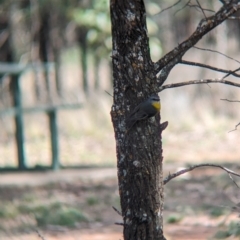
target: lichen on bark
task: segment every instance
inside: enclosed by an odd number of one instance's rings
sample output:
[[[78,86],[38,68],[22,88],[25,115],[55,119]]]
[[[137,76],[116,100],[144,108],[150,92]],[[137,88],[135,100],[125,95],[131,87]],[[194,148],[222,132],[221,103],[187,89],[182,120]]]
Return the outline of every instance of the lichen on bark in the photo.
[[[123,227],[124,239],[131,240],[157,240],[164,239],[162,227],[163,190],[162,167],[162,149],[160,119],[159,115],[151,119],[141,121],[134,126],[131,130],[127,132],[125,122],[126,118],[135,107],[141,102],[148,98],[152,93],[157,92],[156,75],[154,69],[154,65],[150,57],[146,23],[146,16],[144,4],[142,0],[137,0],[133,1],[125,0],[120,1],[112,0],[110,5],[112,26],[113,48],[112,54],[114,87],[114,99],[111,111],[111,115],[114,128],[116,144],[118,175],[120,200],[123,219]]]

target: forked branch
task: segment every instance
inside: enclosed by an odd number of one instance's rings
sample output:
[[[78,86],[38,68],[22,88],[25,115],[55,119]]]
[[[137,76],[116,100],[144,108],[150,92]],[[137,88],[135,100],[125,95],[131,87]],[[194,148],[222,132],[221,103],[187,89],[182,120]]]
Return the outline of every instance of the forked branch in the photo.
[[[191,48],[205,35],[213,29],[231,16],[240,9],[240,4],[239,0],[233,0],[228,3],[229,4],[224,4],[220,10],[213,15],[209,17],[202,19],[194,33],[186,40],[180,44],[154,64],[155,72],[155,74],[158,74],[161,70],[175,59],[179,59],[180,56],[180,58]],[[159,81],[161,85],[163,84],[167,77],[167,75],[160,80],[162,81]]]
[[[163,9],[158,13],[156,15],[163,13],[163,12],[172,8],[181,2],[183,0],[178,0],[178,1],[168,7]]]

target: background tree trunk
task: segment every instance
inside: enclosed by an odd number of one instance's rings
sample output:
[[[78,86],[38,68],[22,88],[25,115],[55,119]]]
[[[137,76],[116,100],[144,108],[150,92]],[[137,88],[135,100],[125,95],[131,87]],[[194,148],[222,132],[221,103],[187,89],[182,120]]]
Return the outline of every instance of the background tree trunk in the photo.
[[[95,54],[93,58],[93,62],[94,74],[94,89],[95,91],[99,91],[100,87],[100,73],[99,75],[101,59],[98,55],[99,54]]]
[[[39,54],[41,61],[44,65],[45,71],[44,69],[44,74],[46,86],[46,93],[47,93],[46,97],[48,101],[51,101],[51,92],[52,92],[50,79],[50,75],[49,68],[45,66],[47,65],[50,60],[50,35],[50,23],[49,18],[50,18],[49,14],[47,10],[46,10],[42,13],[41,14],[39,36],[40,37],[39,42]]]
[[[148,98],[152,93],[157,92],[155,88],[156,78],[149,52],[149,46],[146,25],[146,16],[144,4],[142,0],[137,0],[131,1],[127,0],[117,1],[111,0],[111,13],[113,44],[113,50],[112,54],[113,62],[114,94],[114,101],[111,112],[112,120],[114,128],[117,148],[117,158],[119,189],[124,228],[124,240],[156,240],[165,239],[163,235],[162,226],[163,191],[162,172],[162,150],[160,120],[160,115],[155,118],[139,122],[126,134],[125,120],[131,111],[141,102]]]
[[[88,46],[87,45],[87,35],[88,31],[86,28],[80,27],[78,28],[77,29],[77,35],[78,43],[80,48],[81,60],[82,78],[82,87],[84,92],[87,98],[89,94],[88,74],[86,73],[88,72],[87,63],[87,54],[88,56],[87,50]]]

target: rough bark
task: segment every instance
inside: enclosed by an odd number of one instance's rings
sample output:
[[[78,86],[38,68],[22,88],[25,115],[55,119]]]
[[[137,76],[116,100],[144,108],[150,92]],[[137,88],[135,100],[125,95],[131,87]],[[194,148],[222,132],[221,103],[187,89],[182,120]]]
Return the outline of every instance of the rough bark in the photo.
[[[202,38],[206,34],[239,10],[240,6],[240,0],[231,0],[211,16],[201,20],[192,35],[155,63],[152,62],[149,53],[149,47],[146,26],[146,15],[143,0],[120,0],[122,1],[111,0],[110,5],[112,26],[113,48],[112,56],[113,70],[113,84],[114,92],[113,103],[111,114],[115,133],[118,171],[119,190],[123,220],[123,231],[125,240],[152,240],[165,239],[163,235],[162,224],[163,191],[162,170],[162,154],[161,133],[164,128],[160,124],[160,115],[153,119],[141,121],[134,126],[130,131],[126,131],[126,118],[134,108],[151,94],[168,88],[182,86],[190,84],[200,84],[204,82],[203,80],[172,84],[162,86],[166,80],[172,68],[177,64],[182,62],[182,56]],[[205,80],[205,83],[209,82],[217,82],[236,86],[236,83],[223,80]]]
[[[137,0],[133,1],[125,0],[119,1],[111,0],[111,13],[113,44],[113,50],[112,54],[113,62],[114,94],[114,101],[111,112],[112,120],[114,127],[116,142],[119,190],[123,220],[123,232],[125,240],[157,240],[164,239],[162,228],[162,215],[163,198],[162,165],[162,149],[160,119],[159,115],[152,119],[142,121],[138,123],[126,134],[125,119],[136,106],[156,91],[155,87],[156,79],[154,72],[154,66],[149,53],[149,48],[146,25],[146,17],[144,4],[142,0]]]

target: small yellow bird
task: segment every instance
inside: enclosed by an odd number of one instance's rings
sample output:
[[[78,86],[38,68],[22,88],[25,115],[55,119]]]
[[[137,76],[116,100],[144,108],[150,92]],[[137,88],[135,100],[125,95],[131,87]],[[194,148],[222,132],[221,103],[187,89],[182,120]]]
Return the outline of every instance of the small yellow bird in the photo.
[[[160,111],[161,107],[160,99],[158,95],[157,94],[153,94],[145,101],[139,104],[130,114],[127,118],[126,120],[126,124],[127,130],[130,130],[138,121],[142,120],[155,116]]]

